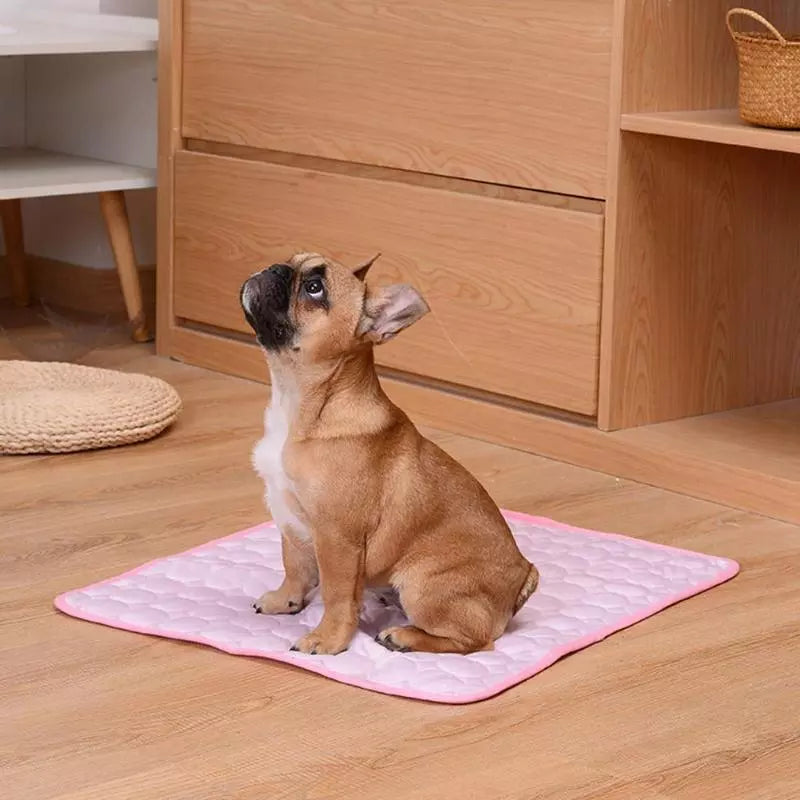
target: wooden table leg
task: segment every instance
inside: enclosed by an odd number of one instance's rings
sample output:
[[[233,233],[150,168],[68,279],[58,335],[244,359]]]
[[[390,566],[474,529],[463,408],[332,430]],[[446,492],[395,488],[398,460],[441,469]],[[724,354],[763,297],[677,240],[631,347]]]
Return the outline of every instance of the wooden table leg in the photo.
[[[106,191],[99,194],[100,204],[118,273],[129,320],[133,324],[132,338],[138,342],[149,341],[152,337],[146,328],[140,280],[136,261],[125,199],[123,191]]]
[[[0,216],[2,216],[2,224],[6,253],[6,260],[10,273],[12,297],[17,306],[27,306],[30,302],[30,292],[25,259],[22,215],[21,210],[21,201],[17,199],[0,200]]]

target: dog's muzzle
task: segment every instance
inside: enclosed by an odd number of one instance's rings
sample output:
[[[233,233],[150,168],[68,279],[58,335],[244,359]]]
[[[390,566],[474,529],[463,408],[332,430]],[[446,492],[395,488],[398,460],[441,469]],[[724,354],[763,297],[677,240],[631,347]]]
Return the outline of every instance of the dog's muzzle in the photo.
[[[253,329],[259,342],[265,349],[276,350],[290,343],[295,331],[289,317],[289,309],[295,275],[294,269],[286,264],[276,264],[252,275],[242,285],[240,293],[240,302],[248,323]]]

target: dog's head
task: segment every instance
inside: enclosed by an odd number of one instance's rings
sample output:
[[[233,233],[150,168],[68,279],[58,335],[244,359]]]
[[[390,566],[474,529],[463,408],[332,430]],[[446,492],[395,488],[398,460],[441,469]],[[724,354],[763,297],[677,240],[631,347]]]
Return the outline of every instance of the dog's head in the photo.
[[[312,253],[301,253],[293,256],[284,263],[275,264],[251,276],[241,287],[240,301],[246,318],[262,347],[270,357],[309,363],[334,359],[354,350],[386,341],[424,316],[430,310],[421,295],[411,286],[401,284],[370,290],[365,282],[367,272],[378,256],[354,268],[349,268],[331,259]]]

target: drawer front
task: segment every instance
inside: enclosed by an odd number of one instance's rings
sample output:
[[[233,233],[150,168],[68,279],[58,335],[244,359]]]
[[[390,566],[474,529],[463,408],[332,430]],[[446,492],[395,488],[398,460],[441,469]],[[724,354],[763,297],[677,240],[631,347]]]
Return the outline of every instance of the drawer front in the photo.
[[[353,2],[322,0],[273,0],[261,3],[236,0],[185,0],[183,134],[190,137],[539,189],[593,198],[604,198],[609,91],[612,0],[424,0]]]
[[[296,251],[319,251],[352,265],[378,251],[384,253],[369,275],[371,283],[410,282],[422,291],[433,312],[393,341],[376,349],[379,362],[392,368],[586,414],[595,414],[596,398],[602,216],[444,190],[182,151],[176,157],[174,306],[177,316],[226,329],[250,333],[238,304],[240,285],[249,274]]]

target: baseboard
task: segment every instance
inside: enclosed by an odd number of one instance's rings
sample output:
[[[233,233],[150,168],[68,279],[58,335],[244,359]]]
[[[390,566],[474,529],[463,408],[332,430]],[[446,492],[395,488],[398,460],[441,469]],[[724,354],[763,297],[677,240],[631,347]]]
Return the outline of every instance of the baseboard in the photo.
[[[56,307],[93,315],[125,318],[125,307],[117,272],[112,269],[96,269],[38,256],[28,255],[26,261],[33,300]],[[145,313],[149,321],[155,319],[155,265],[139,267]],[[0,299],[8,298],[10,294],[7,271],[5,267],[5,256],[0,255]]]
[[[718,449],[697,447],[695,433],[682,431],[685,423],[672,423],[608,433],[592,425],[523,410],[441,390],[425,384],[386,376],[381,380],[389,396],[419,423],[501,444],[609,474],[795,523],[800,523],[800,471],[790,467],[796,460],[783,460],[773,466],[767,457],[730,461]],[[258,347],[239,339],[174,325],[161,337],[158,353],[205,368],[260,381],[267,380],[267,368]],[[730,413],[701,418],[711,426]]]

